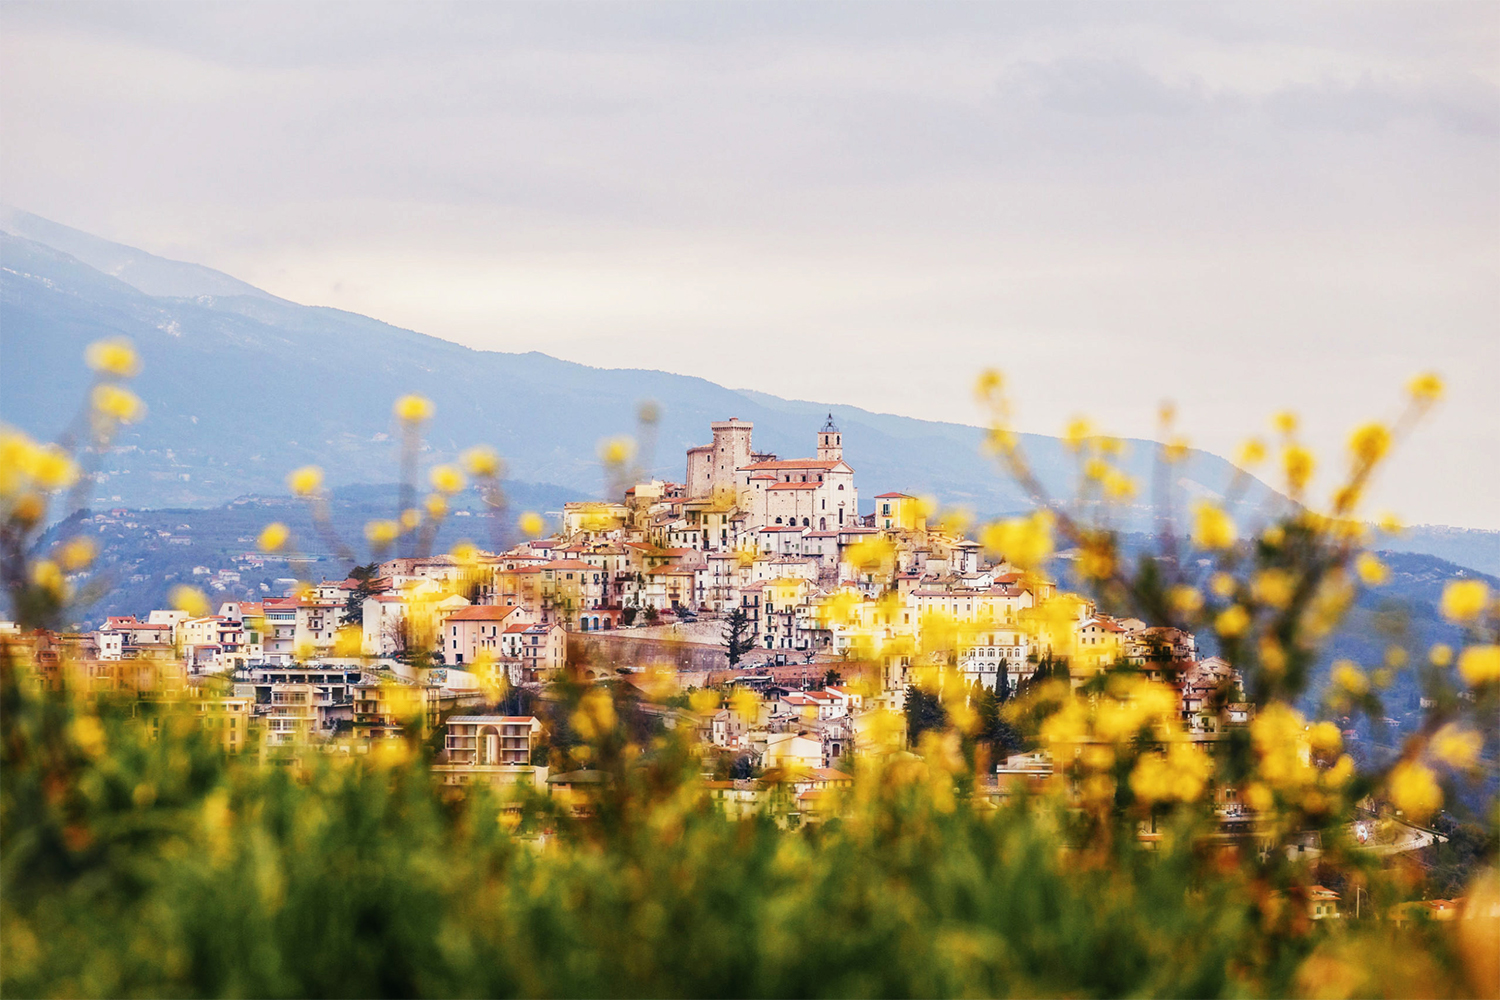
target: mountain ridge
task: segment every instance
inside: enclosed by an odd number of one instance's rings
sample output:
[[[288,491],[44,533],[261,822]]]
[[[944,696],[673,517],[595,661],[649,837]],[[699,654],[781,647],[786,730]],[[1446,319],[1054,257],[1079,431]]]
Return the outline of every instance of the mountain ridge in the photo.
[[[2,219],[72,247],[119,272],[110,274],[68,250],[0,227],[0,303],[6,312],[0,344],[0,417],[39,437],[53,437],[65,424],[90,385],[80,360],[87,342],[107,336],[130,336],[145,361],[135,387],[151,409],[147,421],[122,433],[118,449],[105,457],[93,503],[147,507],[214,506],[244,494],[282,492],[287,471],[309,462],[326,467],[331,485],[390,481],[397,467],[389,405],[401,393],[420,392],[438,402],[422,462],[448,461],[469,445],[488,442],[507,456],[511,478],[602,497],[605,481],[594,455],[599,440],[634,429],[637,406],[649,398],[662,408],[649,472],[680,481],[686,448],[708,441],[710,421],[736,416],[755,422],[755,447],[790,457],[811,452],[817,427],[829,412],[844,430],[845,452],[868,498],[887,490],[929,495],[985,517],[1028,509],[1032,500],[982,455],[983,428],[724,387],[706,379],[652,369],[596,368],[541,353],[482,351],[337,308],[292,303],[210,269],[161,258],[8,208]],[[1236,471],[1224,458],[1196,450],[1175,467],[1169,503],[1181,513],[1197,495],[1221,496]],[[1051,497],[1074,495],[1076,459],[1058,438],[1025,433],[1021,443]],[[1262,518],[1280,496],[1255,479],[1231,509],[1246,526]],[[1162,512],[1147,498],[1116,510],[1121,528],[1152,530]],[[1124,468],[1142,484],[1151,482],[1154,442],[1130,441]],[[196,293],[184,296],[150,294],[161,287]],[[1500,569],[1500,532],[1493,563],[1477,569]]]

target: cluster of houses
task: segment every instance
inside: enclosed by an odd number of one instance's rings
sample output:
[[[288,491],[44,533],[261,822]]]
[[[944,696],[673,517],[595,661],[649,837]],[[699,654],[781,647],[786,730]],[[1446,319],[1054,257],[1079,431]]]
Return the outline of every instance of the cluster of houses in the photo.
[[[76,663],[91,691],[149,691],[189,699],[230,748],[246,746],[251,727],[260,727],[262,747],[387,739],[414,723],[446,727],[443,780],[551,781],[530,759],[540,723],[483,714],[505,687],[542,687],[590,646],[590,676],[627,682],[664,640],[697,649],[697,668],[679,684],[757,693],[691,719],[702,741],[764,769],[809,774],[831,772],[866,740],[875,709],[900,710],[923,670],[946,665],[970,685],[1013,692],[1042,665],[1065,659],[1074,677],[1121,660],[1176,686],[1187,728],[1206,735],[1249,719],[1231,666],[1199,654],[1192,634],[1110,617],[934,520],[925,501],[896,491],[880,494],[862,515],[854,471],[843,458],[842,435],[831,416],[817,433],[814,458],[787,459],[754,450],[752,424],[736,419],[712,423],[712,443],[688,450],[685,482],[643,481],[611,501],[567,504],[559,533],[496,553],[474,552],[388,559],[368,578],[325,581],[257,601],[225,600],[208,616],[167,609],[110,618],[93,632],[35,639],[42,683],[56,683],[60,663]],[[753,800],[745,788],[719,789],[735,804]],[[738,639],[733,657],[720,641],[726,630]],[[796,793],[822,794],[831,778]]]

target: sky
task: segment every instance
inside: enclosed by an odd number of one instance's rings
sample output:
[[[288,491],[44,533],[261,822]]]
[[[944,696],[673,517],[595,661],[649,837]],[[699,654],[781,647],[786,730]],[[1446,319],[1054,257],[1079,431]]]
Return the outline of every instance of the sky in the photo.
[[[1283,408],[1298,412],[1330,485],[1353,426],[1399,413],[1407,379],[1429,369],[1448,379],[1448,398],[1400,447],[1371,501],[1410,522],[1500,527],[1500,4],[636,4],[40,4],[0,3],[0,200],[57,221],[162,255],[212,266],[291,300],[347,309],[470,346],[703,376],[724,385],[932,419],[979,422],[970,387],[985,366],[1006,372],[1021,429],[1055,434],[1076,414],[1117,435],[1153,436],[1159,403],[1172,399],[1191,443],[1228,456]]]

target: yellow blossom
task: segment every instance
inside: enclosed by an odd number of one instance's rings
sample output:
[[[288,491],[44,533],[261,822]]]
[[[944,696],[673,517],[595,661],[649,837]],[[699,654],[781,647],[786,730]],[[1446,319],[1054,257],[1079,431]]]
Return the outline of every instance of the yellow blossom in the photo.
[[[1437,758],[1452,767],[1463,770],[1473,767],[1477,762],[1483,746],[1483,737],[1476,731],[1450,722],[1435,733],[1430,744],[1432,752]]]
[[[1379,462],[1388,452],[1391,442],[1390,430],[1380,423],[1371,423],[1362,426],[1354,431],[1350,438],[1349,447],[1357,462],[1363,465],[1373,465]]]
[[[1441,399],[1445,388],[1442,379],[1434,373],[1428,372],[1414,377],[1408,384],[1407,389],[1409,397],[1415,402],[1421,405],[1429,405]]]
[[[545,530],[545,523],[542,517],[535,512],[528,511],[522,514],[519,519],[518,524],[521,533],[528,537],[539,537]]]
[[[1243,633],[1250,624],[1250,616],[1244,607],[1237,604],[1226,609],[1217,616],[1215,623],[1216,630],[1222,637],[1234,637]]]
[[[1323,774],[1324,782],[1330,787],[1339,788],[1345,784],[1354,776],[1355,768],[1353,759],[1347,754],[1341,754],[1334,765]]]
[[[470,541],[461,541],[450,548],[450,553],[460,564],[471,565],[476,564],[480,554],[478,548]]]
[[[1452,621],[1467,622],[1477,618],[1484,609],[1489,599],[1488,587],[1483,580],[1451,580],[1445,586],[1441,601],[1441,610],[1443,615]]]
[[[1387,666],[1393,669],[1399,669],[1405,665],[1408,659],[1407,651],[1403,647],[1393,644],[1387,647],[1384,657],[1384,661]]]
[[[1288,445],[1283,452],[1283,463],[1289,488],[1294,493],[1302,491],[1310,480],[1314,469],[1315,463],[1311,452],[1300,445]]]
[[[1252,580],[1252,592],[1256,599],[1262,603],[1274,608],[1283,609],[1289,604],[1295,591],[1295,580],[1287,571],[1277,568],[1270,568],[1259,573]]]
[[[124,424],[134,423],[144,415],[145,405],[134,393],[113,384],[102,384],[95,387],[91,395],[92,406],[98,413]]]
[[[1167,592],[1167,601],[1170,606],[1177,614],[1185,616],[1193,615],[1203,607],[1203,596],[1197,589],[1186,585],[1176,585]]]
[[[201,590],[187,585],[178,585],[171,589],[170,600],[173,607],[187,613],[191,618],[203,617],[209,614],[210,608],[207,598]]]
[[[1129,476],[1112,468],[1106,475],[1103,484],[1105,495],[1111,499],[1118,500],[1127,500],[1136,494],[1136,484]]]
[[[46,559],[42,559],[33,563],[30,569],[32,581],[37,587],[50,593],[57,599],[65,600],[68,595],[68,587],[62,570],[56,562]]]
[[[1067,426],[1065,433],[1065,442],[1070,449],[1076,452],[1082,448],[1085,442],[1093,433],[1092,424],[1084,417],[1075,417]]]
[[[989,401],[1002,391],[1004,382],[1003,374],[995,369],[985,369],[976,380],[975,389],[975,395],[982,402]]]
[[[433,403],[428,399],[419,395],[409,394],[398,398],[393,407],[393,413],[401,422],[412,425],[427,421],[433,416],[434,410]]]
[[[448,502],[441,494],[431,494],[424,499],[424,508],[430,520],[440,520],[448,514]]]
[[[1279,525],[1273,524],[1265,529],[1261,536],[1262,542],[1271,548],[1280,548],[1285,540],[1285,530]]]
[[[1391,801],[1408,819],[1421,824],[1442,807],[1443,795],[1433,772],[1423,764],[1411,761],[1399,763],[1388,777],[1388,788]]]
[[[318,466],[309,465],[297,469],[288,475],[287,482],[289,487],[293,493],[299,496],[309,496],[315,493],[321,488],[323,481],[323,472]]]
[[[1369,552],[1364,552],[1356,559],[1355,566],[1357,573],[1367,587],[1376,587],[1385,584],[1389,579],[1390,574],[1388,568],[1377,556]]]
[[[1108,463],[1099,458],[1091,458],[1085,463],[1084,470],[1084,474],[1087,479],[1098,481],[1102,481],[1110,471],[1110,467]]]
[[[1234,577],[1227,573],[1220,572],[1215,574],[1210,581],[1210,588],[1215,595],[1221,598],[1227,598],[1236,592],[1237,583]]]
[[[1308,732],[1308,738],[1311,745],[1317,751],[1328,754],[1337,754],[1342,747],[1342,734],[1336,725],[1329,721],[1321,721],[1311,726]]]
[[[618,436],[604,441],[599,445],[599,456],[606,465],[613,467],[619,467],[627,463],[634,457],[636,445],[633,439],[623,436]]]
[[[68,571],[78,571],[91,564],[97,553],[97,547],[91,539],[83,536],[76,536],[62,545],[58,552],[58,562]]]
[[[90,368],[101,373],[117,377],[131,377],[138,373],[140,366],[139,359],[131,342],[123,337],[92,342],[86,349],[85,360]]]
[[[1458,671],[1465,682],[1471,686],[1475,686],[1500,681],[1500,646],[1491,644],[1469,646],[1463,650],[1458,659]]]
[[[399,524],[402,531],[405,532],[413,531],[420,526],[422,519],[421,512],[414,508],[408,508],[401,512],[399,518]]]
[[[430,473],[430,482],[437,491],[448,494],[455,493],[463,489],[466,484],[463,473],[456,466],[444,464],[434,467]]]
[[[1454,652],[1451,646],[1444,643],[1436,643],[1429,649],[1429,659],[1432,664],[1438,667],[1447,667],[1453,662]]]
[[[496,452],[490,447],[481,445],[466,450],[460,457],[460,461],[469,474],[477,478],[494,478],[500,476],[502,469],[502,461]]]
[[[1258,812],[1267,812],[1274,806],[1274,794],[1271,789],[1262,783],[1257,782],[1252,784],[1246,789],[1245,800],[1250,807]]]
[[[1234,522],[1222,508],[1211,502],[1203,501],[1196,505],[1193,539],[1198,546],[1208,549],[1225,549],[1234,544],[1236,533]]]
[[[377,548],[383,548],[393,543],[400,533],[400,526],[393,520],[370,520],[365,526],[365,535],[370,544]]]
[[[1052,531],[1054,517],[1050,511],[1039,510],[1027,517],[1011,519],[993,524],[985,528],[981,535],[981,541],[987,550],[1000,555],[1013,564],[1025,570],[1038,569],[1054,551]]]
[[[1332,679],[1335,684],[1352,695],[1359,696],[1366,694],[1370,688],[1369,678],[1350,660],[1338,660],[1333,664]]]
[[[1251,438],[1241,446],[1237,458],[1237,464],[1243,467],[1248,467],[1256,465],[1263,461],[1266,456],[1266,445],[1260,438]]]
[[[1152,753],[1143,755],[1138,761],[1130,777],[1130,787],[1137,796],[1147,802],[1179,801],[1190,802],[1200,797],[1212,772],[1212,763],[1206,755],[1187,742],[1173,742],[1167,749],[1165,755]]]
[[[1278,676],[1285,672],[1287,657],[1285,651],[1281,645],[1273,636],[1263,635],[1258,643],[1258,651],[1262,666],[1267,673]]]
[[[70,457],[59,446],[50,444],[35,450],[32,456],[31,474],[38,487],[48,492],[64,489],[73,485],[78,477],[78,469]]]
[[[1296,414],[1290,411],[1280,411],[1273,416],[1273,425],[1275,429],[1284,435],[1288,435],[1296,431],[1299,422]]]
[[[286,544],[290,536],[289,528],[283,522],[273,522],[265,527],[258,537],[258,545],[264,552],[279,552]]]
[[[1190,445],[1186,438],[1178,436],[1169,440],[1164,446],[1163,457],[1168,463],[1176,463],[1186,458]]]
[[[1382,532],[1392,535],[1398,535],[1404,530],[1402,522],[1394,513],[1387,511],[1382,514],[1378,522],[1378,526]]]

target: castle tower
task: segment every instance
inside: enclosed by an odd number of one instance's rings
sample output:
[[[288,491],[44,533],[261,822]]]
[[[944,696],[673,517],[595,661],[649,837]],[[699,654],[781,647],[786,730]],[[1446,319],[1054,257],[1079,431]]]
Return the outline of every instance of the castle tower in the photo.
[[[817,459],[821,461],[838,461],[842,460],[841,434],[835,424],[831,413],[818,435]]]

